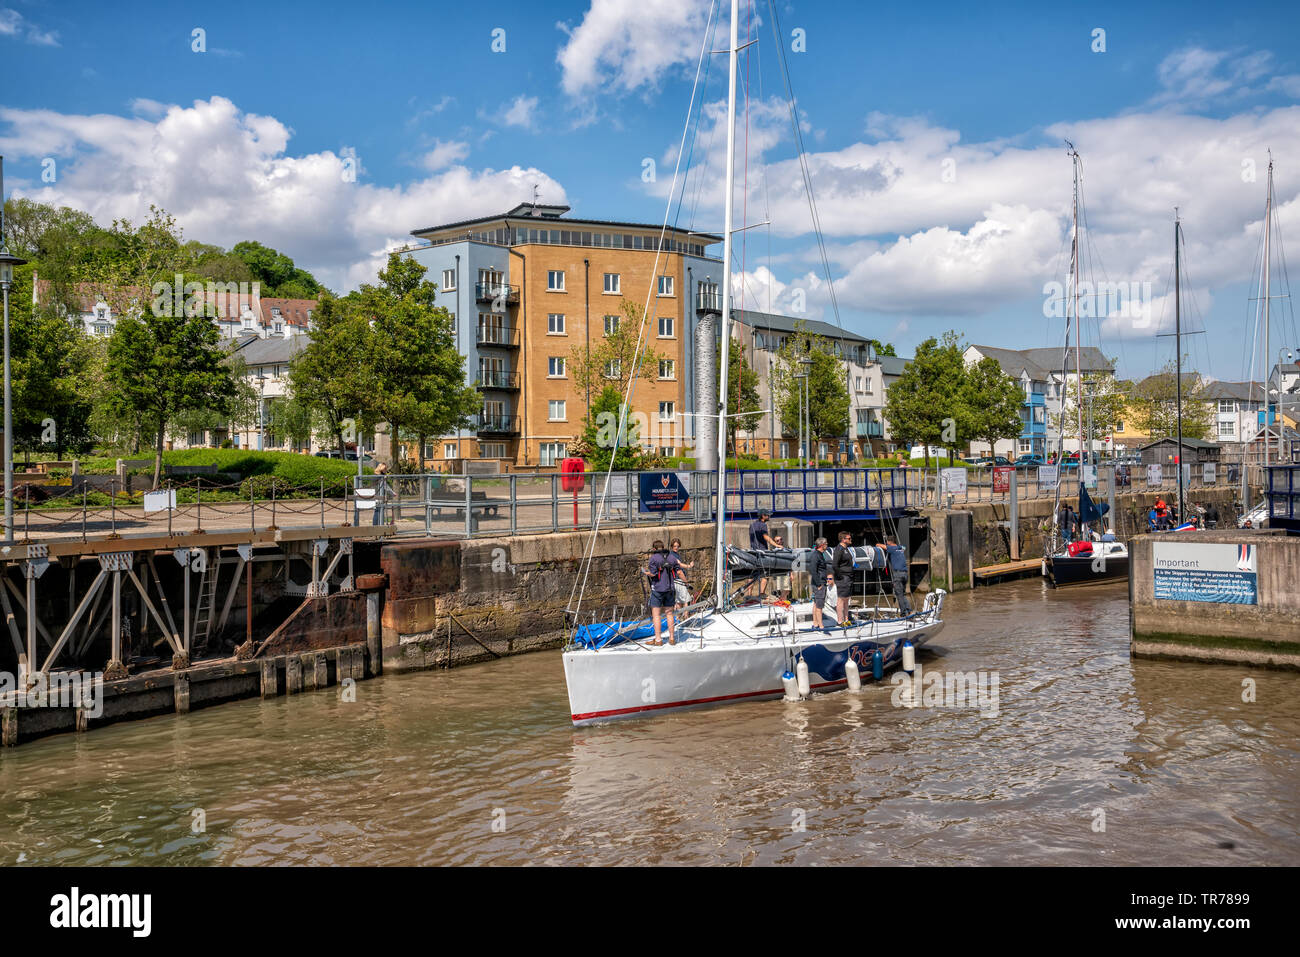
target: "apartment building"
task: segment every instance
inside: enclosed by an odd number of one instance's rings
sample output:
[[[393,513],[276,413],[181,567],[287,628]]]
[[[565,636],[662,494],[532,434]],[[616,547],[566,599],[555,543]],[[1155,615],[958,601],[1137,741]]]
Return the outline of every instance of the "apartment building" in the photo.
[[[720,316],[721,260],[707,254],[708,247],[721,242],[721,236],[677,230],[662,233],[659,225],[572,218],[566,205],[523,204],[499,215],[414,230],[411,234],[424,243],[405,252],[426,267],[438,288],[437,303],[454,314],[457,346],[466,359],[467,377],[482,392],[482,406],[470,429],[429,442],[424,451],[431,467],[444,467],[463,459],[495,459],[504,468],[551,468],[564,458],[584,429],[589,402],[598,397],[576,383],[572,366],[573,352],[592,346],[623,321],[622,300],[644,305],[650,292],[646,320],[649,347],[664,357],[651,381],[637,380],[631,411],[645,415],[648,427],[641,444],[666,454],[685,454],[694,429],[692,417],[679,414],[694,410],[694,340],[699,323]]]
[[[767,411],[774,408],[772,385],[779,352],[801,327],[827,340],[834,355],[845,364],[845,383],[850,399],[849,416],[842,436],[818,437],[808,452],[816,458],[843,462],[878,456],[894,450],[888,439],[883,412],[886,390],[886,375],[882,360],[890,357],[878,357],[872,341],[825,322],[749,310],[733,310],[732,331],[744,348],[746,361],[757,374],[760,406]],[[787,423],[765,410],[752,431],[739,431],[736,438],[740,453],[784,460],[799,457],[798,422]],[[896,379],[905,360],[897,360]]]
[[[1061,432],[1053,426],[1053,420],[1058,419],[1068,396],[1066,383],[1075,373],[1073,349],[1066,355],[1058,348],[1038,348],[1018,350],[981,345],[969,345],[962,356],[966,364],[971,365],[985,357],[995,359],[1006,375],[1018,383],[1025,395],[1020,410],[1021,432],[1015,439],[1001,440],[990,450],[987,442],[971,442],[971,453],[1003,455],[1013,458],[1023,454],[1048,455],[1057,450]],[[1083,374],[1113,374],[1114,366],[1097,347],[1085,347],[1080,350],[1079,360]],[[1065,440],[1064,449],[1077,452],[1081,444],[1076,436]],[[1098,439],[1110,438],[1110,433],[1101,431],[1105,426],[1098,423]]]

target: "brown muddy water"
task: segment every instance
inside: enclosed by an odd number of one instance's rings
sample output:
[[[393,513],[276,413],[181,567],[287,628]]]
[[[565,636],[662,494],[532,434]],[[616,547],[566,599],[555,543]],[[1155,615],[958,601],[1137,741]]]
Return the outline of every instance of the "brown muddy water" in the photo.
[[[337,688],[286,698],[255,700],[38,741],[0,753],[0,864],[547,864],[623,863],[750,864],[1300,864],[1300,675],[1252,669],[1129,660],[1124,587],[1053,593],[1035,579],[950,597],[944,634],[919,657],[925,671],[998,673],[997,714],[971,707],[895,707],[889,682],[797,703],[757,702],[583,729],[571,728],[558,650],[449,671],[392,676],[356,685],[356,702],[342,701]],[[1254,702],[1243,701],[1244,682],[1254,682]]]

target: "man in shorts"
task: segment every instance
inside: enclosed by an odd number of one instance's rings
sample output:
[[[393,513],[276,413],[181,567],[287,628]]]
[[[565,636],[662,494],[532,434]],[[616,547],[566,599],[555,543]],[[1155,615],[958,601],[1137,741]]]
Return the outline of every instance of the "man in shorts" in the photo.
[[[852,587],[854,562],[851,550],[851,533],[842,530],[839,534],[839,543],[834,551],[832,559],[832,572],[837,593],[837,621],[845,627],[848,623],[848,607]]]
[[[670,556],[677,561],[679,567],[674,576],[675,610],[684,609],[690,602],[691,592],[682,569],[689,569],[694,567],[694,562],[688,563],[683,561],[680,554],[682,546],[680,539],[673,539],[670,544]]]
[[[810,575],[811,575],[814,627],[819,630],[823,629],[822,607],[826,599],[827,589],[833,580],[831,568],[831,557],[828,551],[828,542],[823,536],[816,539],[811,559]]]
[[[675,597],[674,582],[679,563],[664,546],[661,540],[654,540],[646,572],[650,583],[649,608],[653,623],[655,638],[648,644],[660,647],[663,643],[661,637],[663,616],[667,616],[668,644],[675,645],[675,626],[674,613]]]

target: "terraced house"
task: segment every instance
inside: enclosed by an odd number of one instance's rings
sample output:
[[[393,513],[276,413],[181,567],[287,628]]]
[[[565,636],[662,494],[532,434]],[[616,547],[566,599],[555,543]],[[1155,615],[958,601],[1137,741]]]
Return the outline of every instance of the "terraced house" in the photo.
[[[439,286],[437,301],[454,315],[457,346],[467,361],[467,378],[482,392],[482,406],[470,429],[437,438],[423,450],[428,466],[449,470],[465,459],[488,459],[506,468],[551,468],[564,458],[584,429],[588,405],[597,397],[575,383],[571,362],[573,349],[593,345],[621,322],[624,298],[642,306],[653,289],[647,314],[649,345],[662,356],[652,381],[638,380],[631,406],[652,424],[642,444],[667,454],[684,454],[687,436],[693,434],[692,418],[678,414],[695,408],[692,344],[701,322],[715,330],[721,307],[721,261],[706,252],[721,236],[671,229],[662,235],[660,225],[569,218],[567,205],[522,204],[502,214],[414,230],[412,234],[424,243],[406,252],[429,269],[429,278]]]

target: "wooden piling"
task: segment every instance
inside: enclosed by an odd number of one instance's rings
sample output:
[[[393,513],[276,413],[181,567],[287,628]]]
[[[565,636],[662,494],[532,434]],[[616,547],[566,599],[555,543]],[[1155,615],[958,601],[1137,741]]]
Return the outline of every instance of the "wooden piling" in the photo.
[[[277,696],[279,692],[278,671],[274,659],[266,659],[261,661],[260,678],[260,689],[261,697],[268,698]]]
[[[297,654],[286,656],[285,661],[286,683],[286,694],[291,695],[298,694],[303,689],[303,670],[301,658]]]

